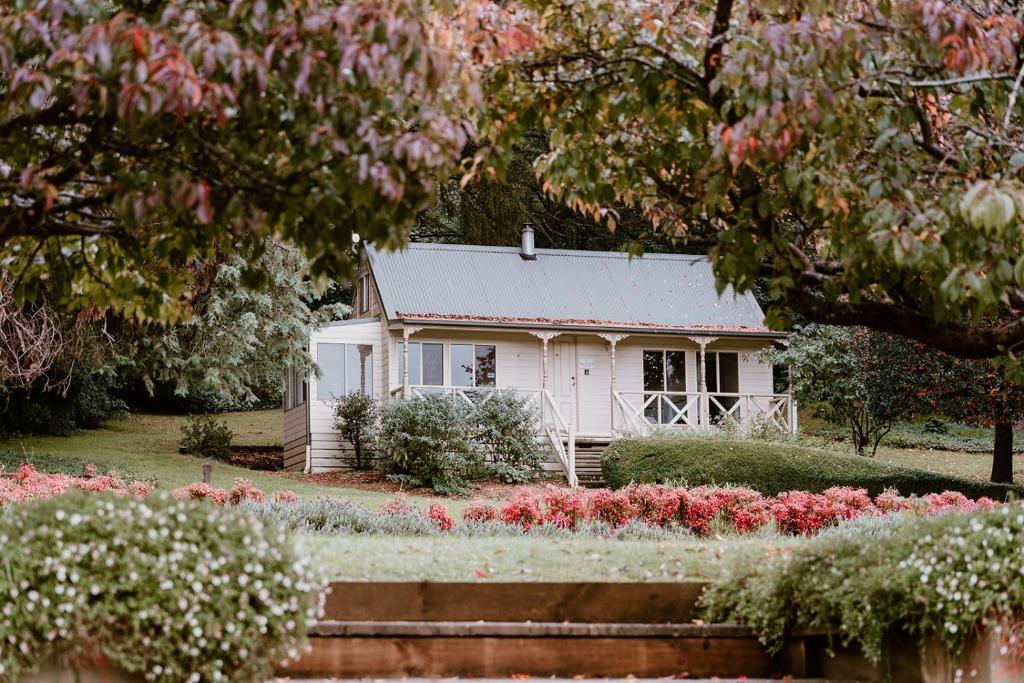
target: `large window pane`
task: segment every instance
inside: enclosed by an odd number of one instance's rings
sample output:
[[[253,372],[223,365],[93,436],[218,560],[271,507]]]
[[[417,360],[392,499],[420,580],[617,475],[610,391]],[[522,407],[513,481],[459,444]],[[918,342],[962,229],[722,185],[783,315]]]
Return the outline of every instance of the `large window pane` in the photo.
[[[473,386],[474,380],[474,346],[471,344],[451,344],[451,384],[454,386],[466,387]]]
[[[643,366],[644,388],[649,391],[664,391],[664,351],[643,351]]]
[[[317,400],[331,400],[345,395],[345,345],[334,343],[317,343],[317,363],[321,371],[321,375],[317,383]]]
[[[713,393],[718,391],[717,353],[707,353],[705,365],[706,385],[708,392]]]
[[[738,353],[718,353],[719,377],[719,390],[723,392],[732,393],[738,393],[739,389],[739,385],[738,378],[739,374],[738,367]]]
[[[666,358],[665,390],[671,392],[686,392],[685,364],[685,352],[681,351],[666,351]]]
[[[475,379],[476,386],[483,387],[495,386],[496,382],[496,347],[492,345],[477,345],[475,348],[475,358],[476,362]]]
[[[444,386],[444,381],[443,344],[437,343],[423,343],[422,348],[422,384],[429,386]],[[414,367],[412,360],[410,360],[410,368]]]
[[[367,395],[373,395],[373,385],[372,374],[373,362],[372,345],[357,345],[351,344],[346,346],[346,393],[353,393],[357,392]]]

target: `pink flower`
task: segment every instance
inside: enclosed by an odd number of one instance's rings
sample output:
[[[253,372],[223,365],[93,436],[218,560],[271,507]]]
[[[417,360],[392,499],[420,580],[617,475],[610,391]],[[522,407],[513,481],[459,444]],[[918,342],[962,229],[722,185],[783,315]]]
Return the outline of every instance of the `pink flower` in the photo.
[[[586,500],[582,490],[578,488],[574,490],[562,487],[549,487],[545,494],[543,499],[546,510],[544,517],[544,524],[551,524],[560,528],[575,529],[586,517]]]
[[[174,498],[183,499],[206,499],[217,505],[223,505],[227,502],[228,492],[223,489],[217,488],[203,482],[196,482],[173,490],[171,494]]]
[[[498,510],[486,501],[482,499],[475,499],[463,510],[462,517],[465,521],[478,522],[486,522],[495,520],[498,516]]]
[[[589,493],[588,500],[587,518],[591,520],[598,520],[614,527],[623,526],[636,516],[636,511],[626,493],[613,491],[609,489],[597,489]]]
[[[290,504],[299,502],[299,496],[294,491],[288,490],[277,492],[274,496],[274,503],[285,503]]]
[[[433,503],[429,506],[428,517],[433,524],[443,531],[448,531],[453,527],[454,521],[448,512],[447,508],[443,505],[439,503]]]
[[[251,481],[241,478],[235,478],[233,486],[228,493],[228,500],[233,505],[237,505],[246,500],[251,500],[258,503],[264,502],[264,492],[260,489],[254,486]]]
[[[527,491],[523,491],[503,505],[500,511],[500,518],[506,524],[521,526],[525,532],[543,522],[544,516],[540,505],[534,496]]]

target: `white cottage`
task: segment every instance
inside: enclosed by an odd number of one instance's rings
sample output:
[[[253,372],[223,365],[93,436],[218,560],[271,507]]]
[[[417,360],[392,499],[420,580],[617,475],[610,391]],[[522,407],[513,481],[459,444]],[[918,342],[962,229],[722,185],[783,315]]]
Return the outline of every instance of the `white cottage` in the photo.
[[[551,445],[557,463],[572,484],[599,475],[599,455],[616,436],[699,427],[760,417],[788,433],[796,430],[796,410],[790,393],[774,393],[773,367],[761,359],[761,350],[785,335],[765,328],[763,313],[752,294],[717,293],[710,263],[704,256],[649,254],[634,259],[623,253],[534,249],[532,227],[525,227],[521,248],[414,243],[396,253],[367,248],[358,272],[353,317],[316,330],[311,335],[309,351],[321,370],[320,377],[289,377],[284,400],[285,468],[317,472],[348,468],[351,448],[340,441],[332,425],[331,399],[356,391],[376,396],[383,401],[443,392],[478,401],[493,389],[509,389],[529,395],[539,409],[538,435]]]

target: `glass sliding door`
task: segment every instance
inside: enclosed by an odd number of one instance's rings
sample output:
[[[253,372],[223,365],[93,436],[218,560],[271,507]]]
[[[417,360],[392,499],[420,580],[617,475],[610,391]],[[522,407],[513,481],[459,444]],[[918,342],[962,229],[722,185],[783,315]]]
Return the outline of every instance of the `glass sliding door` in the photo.
[[[739,394],[739,376],[738,353],[734,352],[707,352],[706,357],[706,379],[708,394],[715,399],[709,401],[709,417],[712,424],[719,422],[724,414],[735,406],[740,397],[731,394]]]

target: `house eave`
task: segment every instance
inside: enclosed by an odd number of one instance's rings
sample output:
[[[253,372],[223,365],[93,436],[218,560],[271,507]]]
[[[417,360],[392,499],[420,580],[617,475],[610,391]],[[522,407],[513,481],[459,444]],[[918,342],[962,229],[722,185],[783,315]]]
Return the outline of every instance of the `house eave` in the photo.
[[[763,338],[768,339],[784,339],[790,337],[793,333],[763,329],[741,329],[730,327],[700,326],[696,327],[625,324],[574,324],[570,322],[549,321],[538,321],[446,319],[409,316],[392,319],[389,323],[389,328],[395,330],[408,326],[437,329],[454,328],[469,330],[475,329],[482,330],[504,329],[533,330],[539,329],[589,333],[624,333],[638,335],[649,334],[666,335]]]

